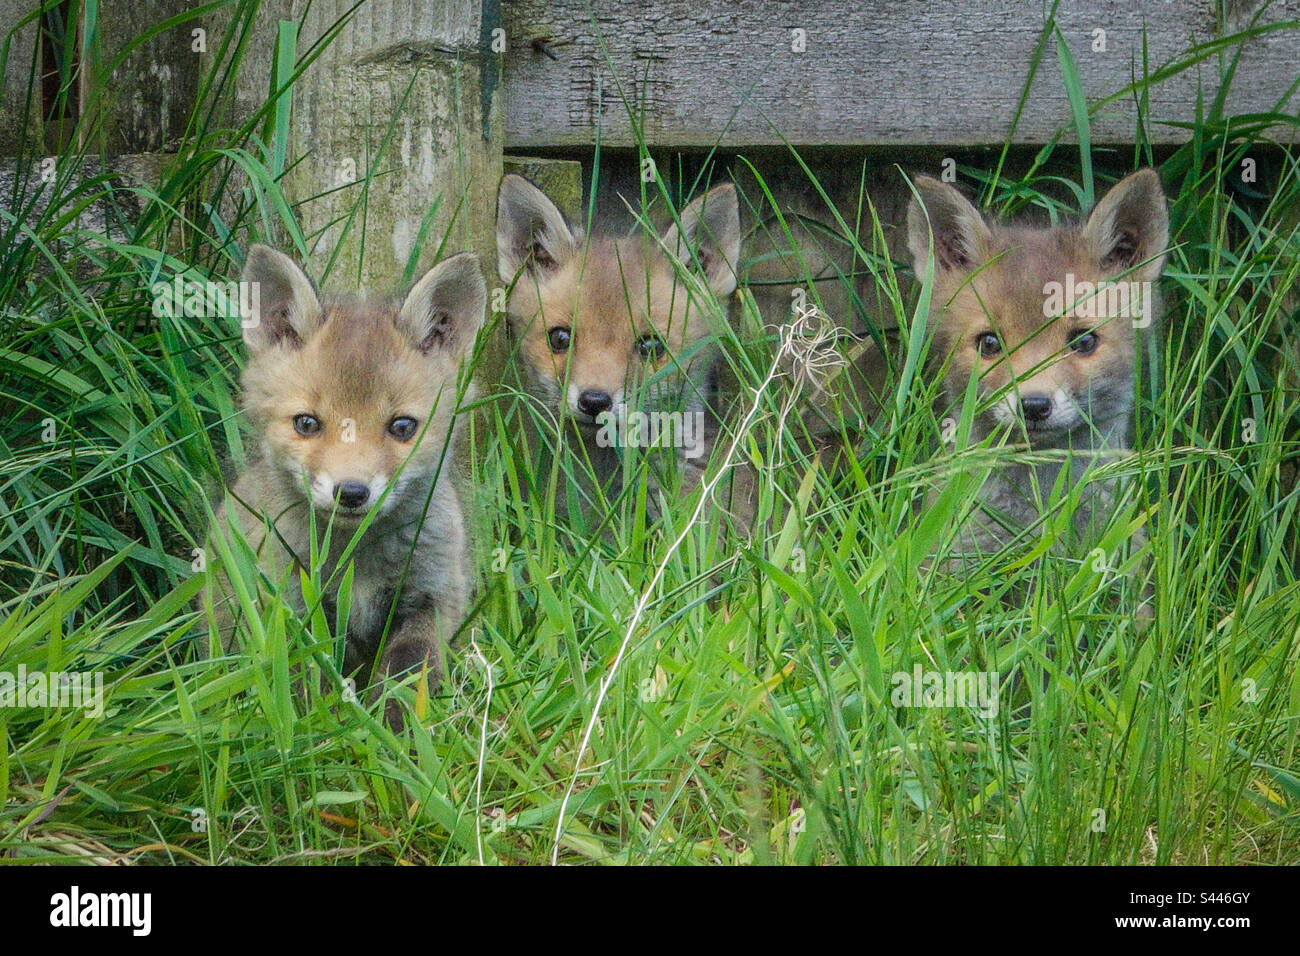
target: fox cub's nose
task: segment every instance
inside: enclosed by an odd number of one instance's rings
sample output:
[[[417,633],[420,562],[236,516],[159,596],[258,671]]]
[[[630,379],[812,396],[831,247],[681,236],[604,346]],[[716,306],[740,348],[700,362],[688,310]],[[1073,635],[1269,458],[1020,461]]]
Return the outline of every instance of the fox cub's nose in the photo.
[[[1053,404],[1051,398],[1041,395],[1023,395],[1020,403],[1023,416],[1027,422],[1042,422],[1050,416]]]
[[[578,397],[577,404],[580,411],[594,418],[601,413],[609,410],[612,406],[612,398],[609,393],[597,390],[583,390]]]
[[[364,483],[353,481],[343,481],[335,486],[335,496],[341,506],[351,509],[357,508],[365,504],[369,496],[369,487]]]

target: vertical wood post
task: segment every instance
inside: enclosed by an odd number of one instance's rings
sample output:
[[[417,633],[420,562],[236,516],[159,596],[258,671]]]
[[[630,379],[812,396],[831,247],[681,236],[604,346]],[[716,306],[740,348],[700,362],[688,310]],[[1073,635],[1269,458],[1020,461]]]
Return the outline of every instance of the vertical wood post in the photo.
[[[445,235],[445,254],[468,249],[481,254],[489,284],[495,284],[495,197],[502,170],[501,112],[499,102],[500,55],[492,50],[493,31],[499,27],[499,0],[371,0],[350,15],[331,42],[294,85],[287,188],[319,264],[335,254],[337,263],[325,286],[396,291],[414,249],[420,270],[431,265]],[[301,26],[298,59],[356,5],[353,0],[314,0]]]

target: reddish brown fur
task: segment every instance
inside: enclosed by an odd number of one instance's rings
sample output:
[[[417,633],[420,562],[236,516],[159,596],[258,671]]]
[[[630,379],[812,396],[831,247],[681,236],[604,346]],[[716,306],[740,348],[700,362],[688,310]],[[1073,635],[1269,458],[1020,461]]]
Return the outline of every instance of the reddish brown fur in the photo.
[[[935,357],[948,363],[945,379],[949,400],[958,403],[972,373],[978,377],[981,396],[1004,394],[1014,384],[1021,394],[1066,394],[1106,421],[1130,410],[1137,332],[1130,317],[1050,318],[1044,315],[1044,285],[1074,276],[1076,282],[1096,283],[1108,277],[1077,226],[1050,230],[994,226],[990,242],[981,249],[982,265],[972,273],[938,269],[933,293],[936,304]],[[992,360],[980,355],[975,343],[978,334],[993,330],[1003,342],[1003,352]],[[1099,334],[1096,350],[1083,355],[1068,347],[1078,333],[1091,330]]]
[[[422,355],[396,326],[396,306],[349,303],[326,305],[324,325],[298,348],[282,345],[255,356],[243,376],[245,409],[263,437],[265,450],[281,468],[303,467],[309,475],[325,474],[368,481],[379,475],[388,481],[406,461],[403,472],[426,473],[436,469],[456,401],[457,361],[445,354]],[[400,442],[386,432],[389,422],[399,415],[414,416],[423,428],[432,411],[426,442]],[[296,414],[312,414],[325,426],[320,434],[304,438],[294,428],[293,419]],[[344,441],[342,424],[347,419],[354,423],[354,441]]]
[[[690,304],[689,297],[662,253],[637,239],[595,240],[540,281],[525,274],[516,285],[510,303],[510,315],[520,317],[520,355],[531,372],[550,375],[557,395],[567,380],[571,393],[593,388],[615,396],[671,361],[668,355],[681,355],[711,331],[707,317]],[[656,360],[645,358],[634,349],[637,338],[651,332],[658,334],[667,345],[667,354]],[[554,353],[547,340],[549,329],[559,326],[571,328],[572,339],[568,352]]]
[[[989,222],[954,188],[923,176],[915,181],[924,205],[914,201],[908,213],[908,243],[918,276],[934,264],[930,319],[934,337],[933,359],[945,366],[943,380],[950,405],[957,405],[973,377],[981,400],[976,416],[976,437],[983,437],[1000,425],[1011,425],[1037,447],[1126,447],[1138,338],[1156,312],[1155,283],[1164,262],[1168,227],[1165,200],[1156,173],[1144,169],[1114,186],[1081,224],[1043,228]],[[1106,292],[1087,293],[1103,282],[1113,283]],[[994,346],[982,351],[980,339],[985,338]],[[1127,302],[1117,298],[1120,293],[1135,293]]]
[[[921,201],[914,200],[908,214],[908,243],[917,277],[934,268],[929,320],[933,333],[932,362],[941,367],[947,416],[958,417],[969,382],[975,380],[977,401],[971,438],[979,442],[1002,428],[1011,441],[1027,441],[1034,449],[1065,451],[1032,464],[1011,460],[993,470],[980,488],[972,511],[960,524],[948,568],[958,571],[967,561],[980,562],[1040,519],[1046,499],[1055,489],[1081,485],[1073,510],[1071,550],[1090,549],[1118,506],[1121,483],[1089,473],[1095,464],[1128,448],[1139,336],[1157,310],[1155,285],[1163,265],[1168,239],[1167,207],[1157,174],[1143,169],[1114,186],[1080,225],[1039,228],[991,223],[953,187],[921,176],[914,182]],[[1141,291],[1140,308],[1090,292],[1103,280]]]
[[[620,438],[633,433],[624,424],[633,413],[668,412],[699,425],[687,456],[704,455],[706,419],[713,412],[714,370],[719,352],[710,336],[722,331],[727,318],[725,302],[735,290],[740,237],[737,197],[733,186],[719,186],[688,204],[661,238],[645,235],[622,239],[598,238],[585,241],[543,192],[520,177],[511,175],[501,181],[497,218],[498,272],[512,290],[507,306],[509,326],[517,340],[515,357],[526,378],[526,387],[551,413],[566,446],[572,444],[601,492],[616,492],[628,460],[621,452]],[[584,501],[598,500],[592,482],[580,479]],[[567,510],[568,488],[560,488],[556,508]],[[549,425],[537,443],[539,451],[549,444]],[[685,277],[690,269],[708,289]]]

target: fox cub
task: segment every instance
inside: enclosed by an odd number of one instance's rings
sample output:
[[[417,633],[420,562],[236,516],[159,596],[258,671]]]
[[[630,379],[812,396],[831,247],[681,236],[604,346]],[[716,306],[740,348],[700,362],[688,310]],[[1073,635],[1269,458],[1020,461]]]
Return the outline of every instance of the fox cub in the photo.
[[[664,249],[687,267],[698,266],[715,299],[724,303],[736,289],[740,231],[737,197],[732,185],[720,185],[686,206],[658,244],[652,237],[583,239],[581,231],[570,227],[552,201],[524,178],[509,174],[500,186],[497,227],[499,273],[511,290],[507,303],[508,323],[527,390],[543,405],[579,458],[586,461],[604,493],[613,497],[621,487],[624,448],[672,447],[680,450],[674,464],[688,474],[706,460],[705,450],[715,429],[717,333],[728,317],[689,293]],[[588,511],[595,489],[583,489]]]
[[[922,202],[913,201],[908,212],[908,243],[918,281],[924,277],[933,246],[934,283],[929,316],[935,344],[931,358],[945,364],[942,377],[948,414],[959,415],[965,391],[974,375],[977,403],[971,439],[978,441],[999,433],[1036,451],[1065,448],[1071,455],[1041,464],[1009,464],[995,469],[979,493],[978,509],[960,531],[956,549],[970,560],[995,552],[1040,516],[1040,503],[1049,497],[1067,460],[1071,483],[1106,453],[1130,449],[1138,339],[1158,311],[1155,287],[1163,267],[1168,239],[1167,203],[1157,174],[1148,168],[1128,176],[1109,191],[1082,224],[1041,229],[990,222],[953,187],[925,177],[914,181]],[[1071,524],[1082,542],[1091,540],[1115,507],[1117,490],[1115,481],[1091,481],[1083,487]]]
[[[353,575],[346,629],[345,674],[373,665],[382,644],[381,672],[389,677],[426,668],[431,687],[441,678],[445,645],[462,622],[471,589],[471,551],[451,454],[456,442],[457,377],[485,316],[486,289],[474,255],[453,256],[423,275],[399,306],[320,300],[305,274],[283,253],[255,244],[248,253],[241,280],[259,291],[260,307],[242,334],[250,356],[242,377],[243,407],[258,435],[257,461],[238,477],[227,505],[216,514],[219,529],[236,517],[269,580],[286,582],[294,601],[303,606],[298,570],[309,565],[313,510],[319,543],[331,525],[322,578],[332,581],[326,607],[336,602],[341,560],[353,563]],[[223,574],[208,581],[224,645],[233,652],[235,604]],[[366,520],[370,521],[349,556],[344,553]],[[391,703],[387,719],[400,726],[400,712]]]

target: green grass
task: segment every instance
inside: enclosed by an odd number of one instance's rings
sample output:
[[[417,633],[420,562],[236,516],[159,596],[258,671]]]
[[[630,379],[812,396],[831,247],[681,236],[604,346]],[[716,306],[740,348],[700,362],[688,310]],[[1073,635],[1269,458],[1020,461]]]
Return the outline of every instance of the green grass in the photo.
[[[1299,170],[1296,154],[1266,146],[1266,125],[1293,117],[1232,118],[1210,103],[1176,151],[1128,155],[1050,144],[1026,162],[960,168],[994,209],[1069,212],[1136,164],[1158,160],[1174,216],[1163,331],[1142,362],[1137,455],[1108,467],[1133,478],[1133,493],[1106,532],[1113,553],[1145,514],[1151,541],[1128,565],[1149,568],[1157,595],[1154,621],[1144,632],[1116,608],[1116,593],[1141,586],[1078,556],[1027,563],[1012,551],[961,578],[928,570],[984,469],[1021,452],[982,447],[940,442],[917,294],[907,270],[878,254],[879,225],[865,196],[841,228],[891,304],[878,326],[902,331],[895,393],[876,419],[843,407],[835,424],[854,451],[832,468],[801,440],[793,383],[770,373],[773,351],[746,291],[724,347],[738,406],[705,481],[718,476],[728,453],[759,471],[761,533],[747,541],[721,529],[712,506],[667,488],[651,521],[641,499],[658,485],[634,480],[599,528],[555,519],[551,496],[582,464],[562,455],[530,467],[547,423],[511,381],[486,387],[472,417],[469,467],[481,586],[441,694],[408,701],[420,725],[399,738],[337,680],[329,621],[268,601],[240,654],[204,659],[210,621],[191,604],[204,578],[192,569],[225,476],[247,457],[234,395],[242,350],[232,318],[149,319],[152,282],[237,273],[233,234],[302,237],[281,188],[284,99],[277,98],[245,129],[222,129],[204,108],[142,213],[107,236],[81,229],[73,213],[92,197],[115,202],[123,186],[104,175],[72,176],[79,158],[70,155],[40,204],[21,196],[0,219],[0,671],[100,670],[108,699],[98,719],[72,709],[0,709],[0,862],[996,863],[1291,863],[1300,855],[1300,544],[1295,531],[1300,461]],[[923,670],[1000,672],[1005,682],[998,712],[892,706],[893,674]],[[1252,188],[1233,181],[1243,155],[1269,156],[1265,180]],[[250,586],[258,573],[236,541],[222,559]],[[1071,92],[1075,139],[1084,143],[1091,104]],[[1062,509],[1037,529],[1045,546],[1067,530]],[[917,502],[933,487],[946,488],[937,506],[918,512]],[[1062,184],[1059,168],[1085,169],[1083,186]]]

